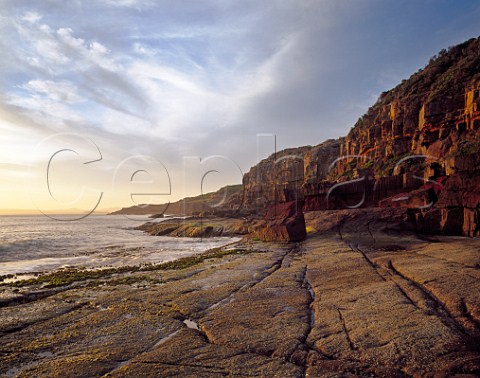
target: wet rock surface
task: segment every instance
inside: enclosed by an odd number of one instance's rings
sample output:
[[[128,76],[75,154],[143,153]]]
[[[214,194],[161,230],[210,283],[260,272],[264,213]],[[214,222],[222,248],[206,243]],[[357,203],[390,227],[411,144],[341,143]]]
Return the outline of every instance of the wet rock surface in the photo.
[[[182,269],[124,273],[52,289],[28,286],[16,288],[3,285],[0,289],[4,298],[24,297],[32,291],[46,292],[24,301],[2,302],[0,310],[0,375],[8,377],[140,377],[216,377],[225,376],[256,377],[354,377],[453,376],[472,377],[480,375],[480,245],[478,239],[443,237],[420,239],[411,234],[394,232],[394,227],[374,222],[375,215],[364,209],[358,218],[345,212],[325,214],[325,218],[343,219],[328,231],[311,231],[306,241],[290,245],[244,241],[237,245],[238,253],[207,259]],[[307,227],[319,226],[307,216]],[[391,218],[395,218],[396,209],[392,209]]]

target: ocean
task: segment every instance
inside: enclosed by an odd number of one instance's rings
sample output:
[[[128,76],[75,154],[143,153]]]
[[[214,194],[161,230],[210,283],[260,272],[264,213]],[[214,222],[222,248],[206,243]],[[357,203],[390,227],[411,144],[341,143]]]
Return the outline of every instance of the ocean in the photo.
[[[0,275],[23,273],[46,272],[66,267],[84,267],[91,268],[114,267],[126,265],[139,265],[164,262],[195,254],[239,240],[239,238],[218,237],[214,238],[175,238],[163,236],[152,236],[133,228],[147,221],[144,217],[134,217],[99,215],[91,215],[81,220],[71,221],[58,221],[45,216],[0,216]]]

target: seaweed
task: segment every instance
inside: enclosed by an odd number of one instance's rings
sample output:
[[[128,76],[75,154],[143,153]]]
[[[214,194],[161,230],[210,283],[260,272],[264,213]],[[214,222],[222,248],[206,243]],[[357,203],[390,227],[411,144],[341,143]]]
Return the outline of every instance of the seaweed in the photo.
[[[111,277],[123,273],[146,272],[169,270],[182,270],[197,265],[208,259],[221,258],[225,256],[242,254],[259,251],[252,251],[238,248],[232,249],[225,249],[215,248],[201,254],[185,257],[175,260],[158,264],[152,264],[141,266],[126,266],[115,268],[100,269],[92,270],[84,268],[67,268],[41,275],[35,278],[8,283],[2,283],[0,286],[20,287],[37,285],[41,285],[46,288],[65,286],[78,282],[93,280]],[[161,282],[145,276],[137,276],[135,277],[127,277],[119,278],[116,282],[119,284],[129,284],[141,281]]]

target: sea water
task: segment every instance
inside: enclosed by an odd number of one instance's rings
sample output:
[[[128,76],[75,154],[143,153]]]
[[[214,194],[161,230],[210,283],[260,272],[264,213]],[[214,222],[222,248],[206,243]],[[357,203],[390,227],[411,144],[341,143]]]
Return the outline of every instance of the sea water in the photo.
[[[153,236],[133,228],[145,222],[145,217],[132,217],[104,215],[92,215],[80,220],[65,221],[69,217],[62,216],[62,221],[42,216],[0,216],[0,275],[22,273],[45,272],[65,267],[84,267],[91,268],[114,267],[126,265],[139,265],[164,262],[195,254],[239,240],[238,238],[217,237],[213,238],[174,238],[166,236]]]

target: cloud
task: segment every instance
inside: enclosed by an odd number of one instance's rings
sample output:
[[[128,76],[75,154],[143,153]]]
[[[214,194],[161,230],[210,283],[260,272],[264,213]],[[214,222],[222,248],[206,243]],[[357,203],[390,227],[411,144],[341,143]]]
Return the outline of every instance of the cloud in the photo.
[[[26,12],[22,18],[22,20],[32,23],[36,23],[42,19],[42,15],[36,12]]]
[[[26,21],[22,18],[12,23],[30,54],[27,59],[17,56],[17,61],[22,61],[23,75],[30,73],[34,77],[68,77],[71,81],[58,81],[42,79],[35,79],[16,86],[29,90],[32,98],[23,98],[17,93],[10,92],[13,103],[26,109],[30,106],[35,112],[41,107],[45,107],[47,114],[50,109],[59,116],[68,114],[67,106],[85,100],[89,100],[94,108],[95,103],[129,114],[134,112],[129,103],[136,102],[140,104],[143,100],[142,96],[135,87],[134,83],[125,78],[123,66],[118,59],[114,58],[107,47],[93,38],[89,40],[75,36],[73,29],[69,27],[54,28],[44,23],[40,23],[41,17],[28,16]],[[43,93],[46,97],[38,97],[39,93]]]
[[[77,94],[77,89],[72,83],[64,81],[62,82],[57,82],[49,80],[32,80],[23,86],[25,89],[29,90],[34,97],[37,94],[41,94],[45,96],[54,101],[60,102],[68,104],[72,104],[77,103],[82,101],[82,97]]]
[[[63,27],[56,29],[45,23],[40,15],[32,16],[31,12],[19,18],[11,20],[9,29],[10,37],[14,39],[16,33],[21,50],[10,43],[10,53],[13,53],[18,62],[24,66],[26,61],[50,75],[60,75],[78,70],[84,70],[93,64],[111,70],[116,70],[120,68],[113,60],[108,58],[108,50],[100,43],[94,40],[88,42],[81,38],[74,37],[72,29]]]

